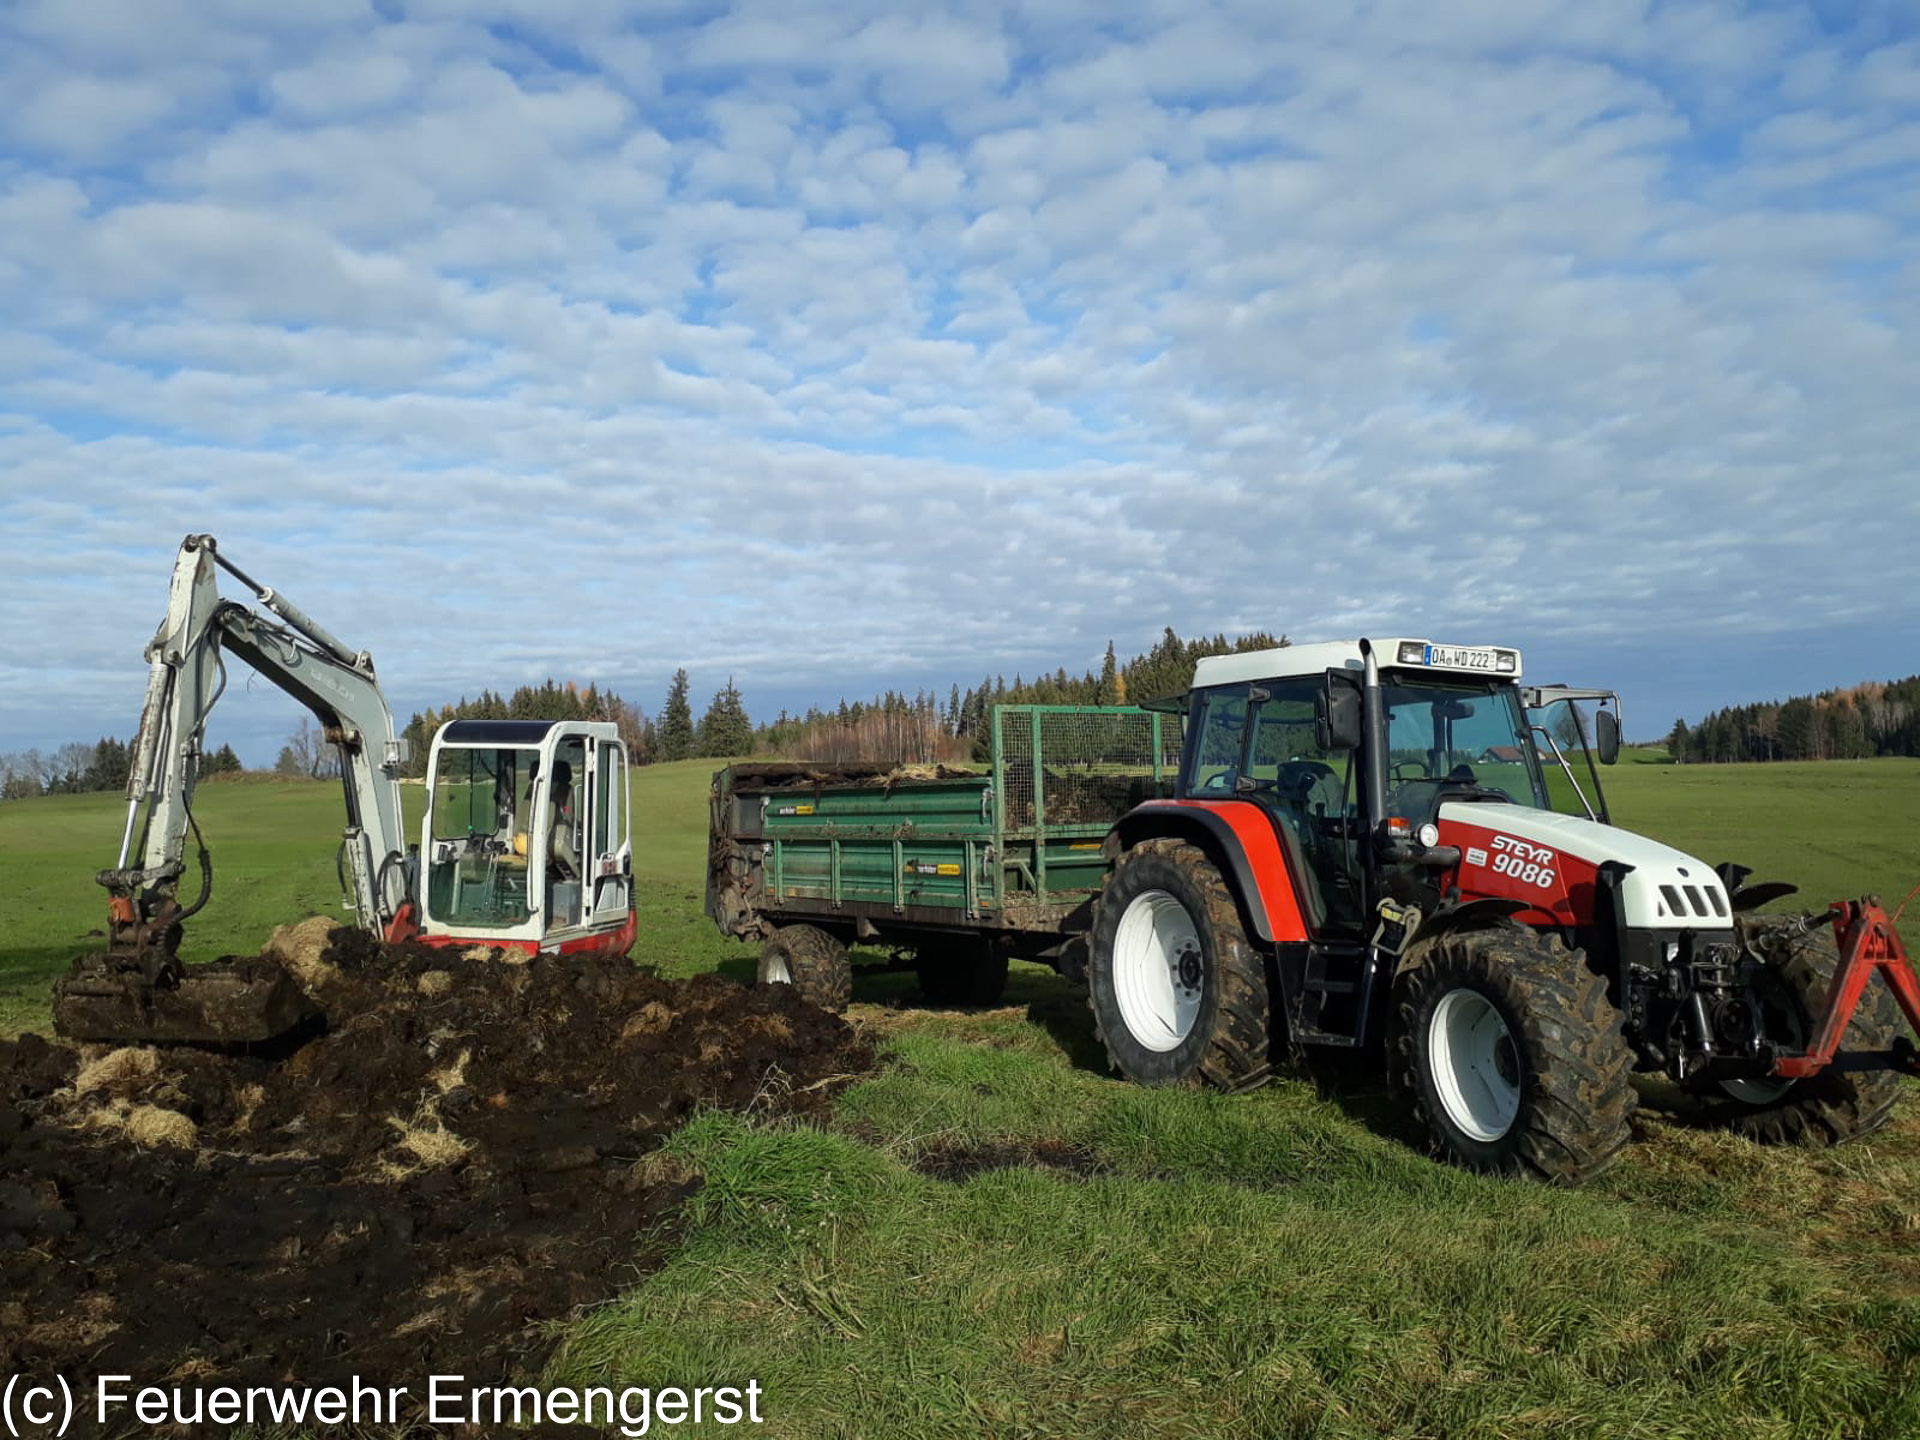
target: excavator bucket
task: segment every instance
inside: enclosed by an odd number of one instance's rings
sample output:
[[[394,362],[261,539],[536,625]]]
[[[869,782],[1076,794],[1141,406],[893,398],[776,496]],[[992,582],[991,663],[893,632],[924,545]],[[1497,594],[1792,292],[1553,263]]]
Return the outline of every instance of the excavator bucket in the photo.
[[[178,1043],[210,1045],[259,1044],[279,1038],[314,1021],[319,1013],[283,966],[262,958],[239,959],[188,968],[171,959],[156,967],[136,956],[113,953],[77,956],[68,975],[56,983],[52,1008],[55,1033],[68,1039],[133,1044]]]

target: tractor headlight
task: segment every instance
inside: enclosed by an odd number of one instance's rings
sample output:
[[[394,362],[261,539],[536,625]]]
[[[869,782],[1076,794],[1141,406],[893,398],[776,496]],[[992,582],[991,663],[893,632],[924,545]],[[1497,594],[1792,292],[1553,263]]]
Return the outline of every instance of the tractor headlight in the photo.
[[[1419,826],[1416,837],[1421,845],[1426,848],[1432,848],[1439,843],[1440,833],[1437,825],[1430,821]]]

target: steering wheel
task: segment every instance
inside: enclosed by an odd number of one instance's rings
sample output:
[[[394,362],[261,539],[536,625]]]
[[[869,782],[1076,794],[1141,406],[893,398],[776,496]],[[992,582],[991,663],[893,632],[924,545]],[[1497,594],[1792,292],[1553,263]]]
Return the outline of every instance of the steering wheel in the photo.
[[[1425,780],[1427,776],[1427,767],[1417,760],[1396,760],[1387,769],[1388,777],[1397,785],[1408,780]],[[1405,775],[1400,774],[1402,770],[1408,771]]]
[[[1230,772],[1224,770],[1207,777],[1201,784],[1200,790],[1210,792],[1226,792],[1230,787]]]

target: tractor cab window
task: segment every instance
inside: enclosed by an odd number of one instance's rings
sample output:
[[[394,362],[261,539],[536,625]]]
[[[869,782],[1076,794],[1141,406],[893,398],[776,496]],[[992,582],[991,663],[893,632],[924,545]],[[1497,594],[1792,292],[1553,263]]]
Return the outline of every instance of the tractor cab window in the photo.
[[[455,747],[440,752],[431,798],[432,844],[427,860],[427,904],[430,917],[450,923],[499,927],[525,922],[531,914],[527,881],[528,835],[532,817],[532,777],[537,769],[537,750],[519,747],[479,748]]]
[[[1564,697],[1527,710],[1535,747],[1540,759],[1550,809],[1570,815],[1588,817],[1605,815],[1604,801],[1590,743],[1595,732],[1591,706]]]
[[[1387,726],[1389,813],[1418,824],[1434,818],[1442,799],[1544,805],[1538,765],[1516,690],[1512,686],[1459,684],[1421,680],[1383,680],[1382,694]]]
[[[1249,702],[1245,686],[1200,692],[1196,715],[1189,726],[1188,773],[1183,793],[1202,798],[1232,796],[1240,773],[1244,749]]]

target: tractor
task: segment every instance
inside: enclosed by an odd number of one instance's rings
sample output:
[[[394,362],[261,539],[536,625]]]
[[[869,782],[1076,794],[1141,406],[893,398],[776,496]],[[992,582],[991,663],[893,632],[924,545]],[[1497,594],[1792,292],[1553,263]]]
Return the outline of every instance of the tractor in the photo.
[[[1141,802],[1118,820],[1103,843],[1111,867],[1093,909],[1085,961],[1094,1020],[1115,1068],[1143,1083],[1207,1082],[1230,1091],[1258,1084],[1289,1046],[1384,1053],[1392,1086],[1410,1097],[1432,1150],[1470,1168],[1578,1184],[1608,1167],[1628,1139],[1636,1073],[1661,1073],[1696,1099],[1710,1118],[1758,1140],[1826,1145],[1862,1136],[1884,1123],[1917,1054],[1901,1018],[1920,1030],[1920,990],[1894,927],[1872,897],[1801,916],[1758,913],[1794,886],[1748,883],[1749,870],[1713,865],[1611,823],[1596,764],[1613,764],[1620,748],[1619,697],[1608,691],[1526,685],[1516,648],[1359,639],[1202,658],[1185,698],[1186,739],[1174,794]]]

